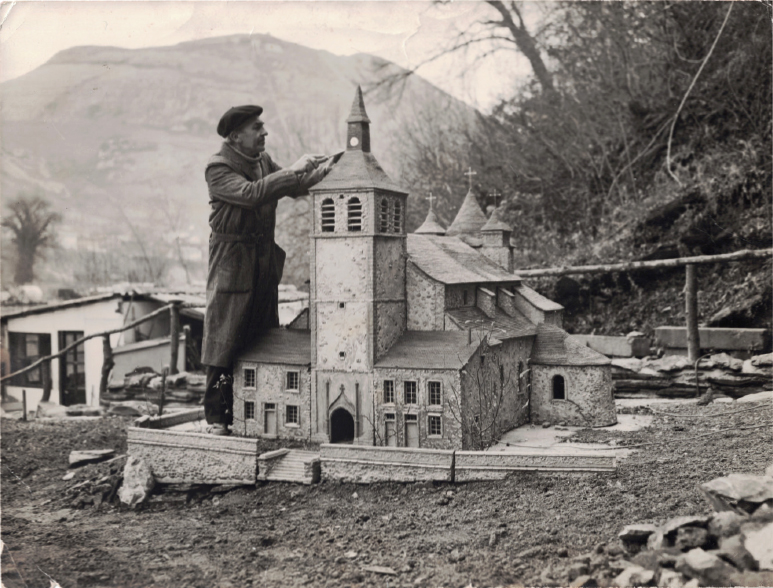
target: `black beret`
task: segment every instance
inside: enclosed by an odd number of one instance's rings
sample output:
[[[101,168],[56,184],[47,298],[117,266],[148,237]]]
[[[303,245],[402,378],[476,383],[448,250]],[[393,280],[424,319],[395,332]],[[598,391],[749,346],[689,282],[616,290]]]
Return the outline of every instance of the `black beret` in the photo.
[[[262,106],[252,105],[245,105],[231,108],[221,117],[217,127],[217,133],[222,137],[227,138],[231,132],[240,128],[251,119],[261,115],[263,111]]]

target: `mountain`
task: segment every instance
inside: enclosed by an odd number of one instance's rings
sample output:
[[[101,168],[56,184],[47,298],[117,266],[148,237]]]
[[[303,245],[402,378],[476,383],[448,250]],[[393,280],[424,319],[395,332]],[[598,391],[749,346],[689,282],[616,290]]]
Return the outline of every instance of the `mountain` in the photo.
[[[36,272],[45,284],[79,288],[125,280],[158,281],[173,284],[200,282],[205,278],[209,204],[203,173],[207,158],[218,150],[221,141],[214,130],[220,117],[230,106],[253,103],[262,104],[269,137],[267,150],[280,165],[289,165],[304,153],[332,153],[344,148],[346,120],[357,83],[366,90],[366,106],[372,122],[372,150],[391,177],[399,183],[400,132],[417,113],[428,109],[473,121],[475,111],[417,76],[409,76],[401,93],[367,92],[381,73],[399,71],[396,65],[366,54],[343,57],[262,35],[236,35],[153,48],[76,47],[58,53],[49,62],[22,77],[0,84],[2,155],[0,187],[4,203],[20,193],[41,192],[64,217],[59,229],[59,247]],[[280,202],[277,241],[289,252],[284,281],[300,285],[308,278],[308,198]],[[3,263],[3,284],[6,280],[9,263]],[[13,248],[4,247],[4,257]]]

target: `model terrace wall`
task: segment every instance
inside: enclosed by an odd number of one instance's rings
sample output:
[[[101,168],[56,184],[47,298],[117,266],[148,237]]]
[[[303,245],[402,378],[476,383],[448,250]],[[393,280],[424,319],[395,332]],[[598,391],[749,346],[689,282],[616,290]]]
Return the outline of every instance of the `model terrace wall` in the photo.
[[[358,483],[368,483],[384,481],[414,482],[419,481],[452,481],[453,451],[406,448],[353,446],[336,444],[324,444],[320,446],[321,474],[323,478]]]
[[[602,454],[597,452],[591,455],[576,455],[521,454],[498,452],[487,452],[457,451],[455,455],[454,478],[456,482],[462,482],[484,480],[501,480],[514,470],[528,471],[609,472],[614,472],[616,468],[616,460],[613,453]]]
[[[446,449],[460,448],[462,444],[461,424],[459,420],[460,389],[460,373],[455,370],[443,370],[388,368],[376,368],[373,373],[375,406],[375,436],[377,445],[387,445],[385,414],[394,415],[395,431],[397,435],[396,445],[403,448],[406,444],[405,415],[416,415],[419,429],[419,448]],[[428,395],[428,383],[432,382],[441,382],[441,405],[430,405]],[[416,382],[417,404],[405,404],[405,381]],[[429,415],[440,416],[442,432],[440,436],[429,435]],[[385,403],[384,381],[393,381],[395,403]]]
[[[274,413],[268,412],[269,418],[275,419],[276,435],[270,436],[285,439],[308,439],[310,435],[310,426],[311,374],[308,366],[279,364],[262,364],[246,361],[238,361],[234,376],[234,419],[233,430],[235,434],[250,437],[259,437],[266,436],[266,403],[274,404]],[[297,372],[299,377],[297,391],[287,389],[287,372]],[[287,423],[287,406],[298,406],[298,423]],[[255,387],[245,387],[245,369],[255,369]],[[245,418],[245,402],[254,402],[254,418]]]
[[[610,366],[549,366],[532,364],[531,418],[533,424],[565,422],[570,425],[583,426],[603,426],[612,425],[617,422],[613,392],[611,370]],[[564,399],[553,399],[553,380],[556,375],[564,378]]]
[[[207,434],[133,427],[129,427],[127,445],[129,454],[142,459],[148,464],[156,480],[163,483],[254,484],[257,476],[257,440],[237,437],[220,437]]]

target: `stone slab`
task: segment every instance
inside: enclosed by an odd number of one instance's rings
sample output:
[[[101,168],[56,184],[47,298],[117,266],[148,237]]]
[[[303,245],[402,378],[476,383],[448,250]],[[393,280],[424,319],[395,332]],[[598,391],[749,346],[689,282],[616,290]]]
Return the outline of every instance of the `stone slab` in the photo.
[[[378,447],[333,444],[321,444],[320,449],[321,473],[322,478],[361,483],[384,481],[412,482],[419,481],[451,481],[453,451],[410,448]]]
[[[700,349],[707,349],[747,351],[764,349],[770,338],[770,332],[766,329],[711,328],[699,328]],[[655,328],[655,337],[657,345],[669,349],[686,349],[687,345],[686,327],[664,326]]]
[[[592,349],[609,357],[643,357],[649,354],[650,342],[649,338],[643,337],[631,337],[588,335],[575,335],[571,336],[582,342]]]

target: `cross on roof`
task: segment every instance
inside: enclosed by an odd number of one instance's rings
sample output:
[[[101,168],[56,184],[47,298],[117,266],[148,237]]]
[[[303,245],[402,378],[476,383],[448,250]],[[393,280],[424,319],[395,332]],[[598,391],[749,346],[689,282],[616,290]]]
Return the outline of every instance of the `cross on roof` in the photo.
[[[494,200],[494,207],[497,208],[498,204],[497,200],[502,197],[502,194],[498,193],[496,189],[494,189],[493,192],[489,193],[487,197],[495,199]]]
[[[434,208],[433,207],[433,201],[437,198],[433,196],[431,192],[429,192],[429,196],[425,198],[429,201],[430,205],[430,209]]]
[[[472,188],[472,177],[478,173],[474,171],[473,171],[471,167],[463,174],[469,177],[469,189],[471,192]]]

